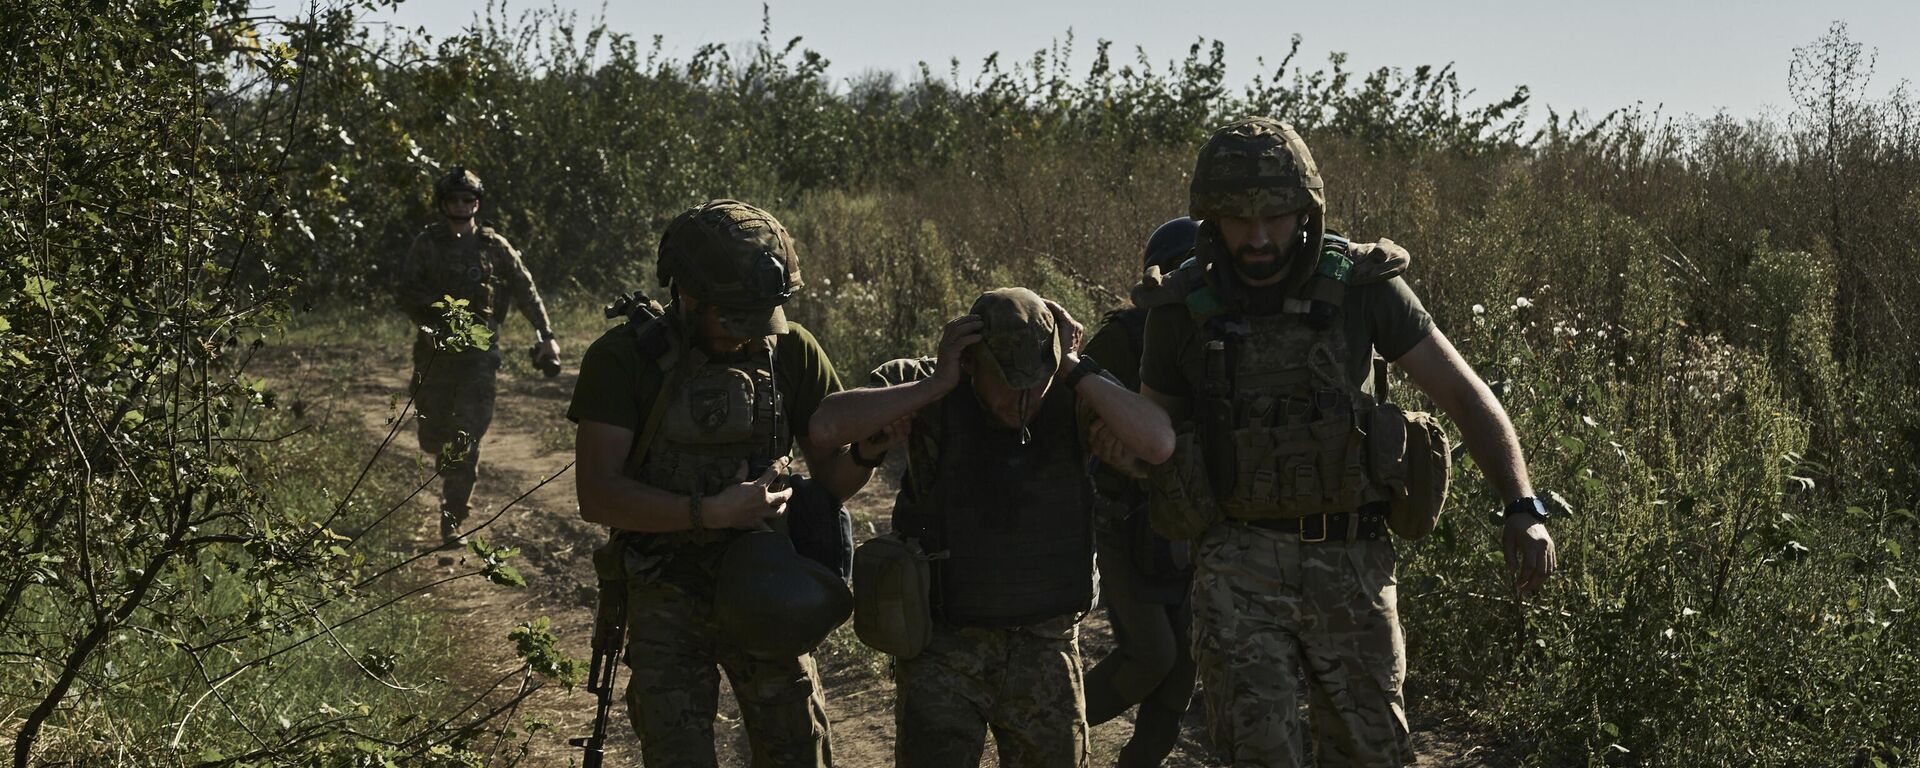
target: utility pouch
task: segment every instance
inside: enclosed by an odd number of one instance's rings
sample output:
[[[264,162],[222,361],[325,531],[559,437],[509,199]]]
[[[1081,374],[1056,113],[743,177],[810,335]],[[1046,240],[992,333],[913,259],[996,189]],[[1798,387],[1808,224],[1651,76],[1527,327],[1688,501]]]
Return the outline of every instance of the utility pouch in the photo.
[[[1152,529],[1167,539],[1196,539],[1221,518],[1221,508],[1214,494],[1207,468],[1207,463],[1194,432],[1186,431],[1176,436],[1175,449],[1168,460],[1151,468],[1148,483],[1148,514]]]
[[[867,540],[853,551],[854,626],[857,637],[868,646],[902,660],[916,657],[930,642],[932,633],[931,592],[931,559],[916,542],[894,532]]]
[[[1369,448],[1375,478],[1392,492],[1387,524],[1393,533],[1404,538],[1420,539],[1433,531],[1443,510],[1450,478],[1451,446],[1446,434],[1430,414],[1423,412],[1407,412],[1389,404],[1375,408]],[[1391,456],[1397,452],[1398,461]]]

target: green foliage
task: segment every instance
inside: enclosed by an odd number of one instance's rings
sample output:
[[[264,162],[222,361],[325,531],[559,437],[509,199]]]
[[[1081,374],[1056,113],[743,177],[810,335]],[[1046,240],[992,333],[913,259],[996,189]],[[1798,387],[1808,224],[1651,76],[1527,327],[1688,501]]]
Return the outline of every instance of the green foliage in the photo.
[[[107,9],[44,1],[9,8],[0,29],[0,146],[14,172],[0,179],[0,398],[0,493],[0,655],[16,661],[0,668],[13,764],[480,764],[469,744],[498,729],[470,691],[434,681],[443,669],[416,663],[395,648],[419,648],[445,633],[402,606],[409,593],[391,577],[408,558],[383,526],[395,509],[367,497],[399,486],[370,463],[347,426],[333,433],[303,417],[255,369],[298,284],[275,257],[289,237],[313,241],[316,222],[284,204],[292,185],[281,164],[307,149],[302,137],[279,132],[299,112],[311,54],[344,39],[353,18],[337,11],[285,22],[250,18],[245,4],[130,0]],[[279,24],[285,40],[265,43],[257,29]],[[234,104],[245,104],[261,121],[234,121]]]
[[[559,648],[559,639],[552,634],[549,620],[544,616],[519,624],[508,635],[515,642],[517,651],[527,662],[531,669],[543,675],[553,678],[568,688],[578,685],[587,673],[587,665],[580,660],[567,655]]]

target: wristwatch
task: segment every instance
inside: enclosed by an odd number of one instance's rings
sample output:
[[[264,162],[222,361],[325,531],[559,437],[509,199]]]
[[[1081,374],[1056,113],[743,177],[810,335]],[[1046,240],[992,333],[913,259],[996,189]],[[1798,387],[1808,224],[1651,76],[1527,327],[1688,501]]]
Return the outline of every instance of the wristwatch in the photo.
[[[548,342],[553,341],[557,338],[551,329],[538,329],[536,333],[538,340],[542,342]]]
[[[1532,496],[1527,496],[1509,503],[1492,515],[1493,521],[1497,524],[1504,524],[1508,517],[1515,514],[1525,514],[1531,516],[1535,521],[1545,523],[1551,515],[1550,510],[1542,499]]]
[[[1068,373],[1064,382],[1069,389],[1075,389],[1080,381],[1088,375],[1104,372],[1104,368],[1090,355],[1081,354],[1079,361]]]

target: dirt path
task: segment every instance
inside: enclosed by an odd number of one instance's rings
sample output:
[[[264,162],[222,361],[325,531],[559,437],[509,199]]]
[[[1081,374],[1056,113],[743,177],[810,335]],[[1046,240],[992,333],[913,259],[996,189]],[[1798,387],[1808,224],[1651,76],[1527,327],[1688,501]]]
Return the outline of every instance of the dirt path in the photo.
[[[525,589],[503,589],[473,578],[443,586],[427,599],[430,609],[443,614],[464,657],[454,667],[460,682],[481,688],[523,666],[507,636],[519,622],[546,616],[568,655],[588,659],[595,583],[588,555],[605,538],[605,529],[579,519],[571,469],[573,428],[563,417],[575,380],[571,369],[553,380],[515,376],[510,367],[500,375],[495,421],[481,444],[481,479],[475,494],[473,522],[500,516],[475,534],[490,543],[520,548],[515,564],[529,583]],[[833,728],[836,765],[854,768],[891,765],[893,744],[892,686],[886,658],[858,644],[849,625],[834,633],[817,653]],[[307,381],[304,399],[347,423],[358,419],[371,446],[384,436],[397,401],[404,404],[409,365],[405,354],[356,348],[307,348],[291,354],[280,366],[292,381]],[[517,717],[544,719],[552,728],[534,737],[527,766],[577,766],[579,754],[565,740],[589,733],[594,704],[591,695],[542,680],[542,687],[527,699]],[[1415,718],[1416,744],[1425,765],[1484,765],[1453,730]],[[723,690],[715,735],[721,766],[746,765],[745,734],[730,692]],[[883,528],[893,483],[880,478],[851,503],[858,537],[872,535],[876,522]],[[400,529],[425,548],[437,541],[437,497],[424,494],[413,502]],[[608,766],[639,766],[639,746],[625,720],[625,704],[616,702],[608,747]],[[1092,729],[1094,766],[1110,765],[1132,729],[1130,714]],[[1168,766],[1207,766],[1200,744],[1202,720],[1197,702]],[[1111,633],[1103,611],[1097,611],[1082,624],[1082,653],[1089,666],[1112,649]],[[465,551],[426,558],[413,576],[421,581],[473,568]],[[420,477],[431,473],[409,430],[396,439],[383,460],[420,466]],[[352,371],[341,386],[322,395],[312,389],[344,368]],[[984,765],[995,765],[990,744]]]

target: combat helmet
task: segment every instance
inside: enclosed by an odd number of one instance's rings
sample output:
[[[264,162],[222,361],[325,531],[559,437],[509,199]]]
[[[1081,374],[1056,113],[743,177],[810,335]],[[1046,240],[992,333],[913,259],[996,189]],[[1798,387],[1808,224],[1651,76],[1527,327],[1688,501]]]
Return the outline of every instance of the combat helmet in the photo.
[[[679,214],[667,227],[658,246],[658,284],[693,295],[720,308],[722,321],[733,335],[747,338],[787,332],[782,306],[803,286],[798,266],[796,249],[788,232],[770,213],[744,202],[718,198]]]
[[[1310,210],[1319,212],[1325,208],[1323,184],[1314,161],[1303,140],[1291,126],[1269,117],[1246,117],[1218,128],[1199,152],[1189,188],[1189,215],[1195,219],[1216,219],[1222,217],[1264,217]]]
[[[724,551],[715,585],[713,615],[720,637],[752,655],[770,659],[792,658],[812,651],[824,638],[852,615],[853,598],[845,582],[826,566],[798,554],[788,533],[776,529],[741,533]]]
[[[457,192],[469,192],[477,198],[484,198],[484,189],[480,178],[472,171],[461,165],[455,165],[435,183],[435,202],[443,200]]]
[[[1164,273],[1171,272],[1187,259],[1196,241],[1202,223],[1191,217],[1179,217],[1165,222],[1154,230],[1147,243],[1143,260],[1143,268],[1158,267]]]

